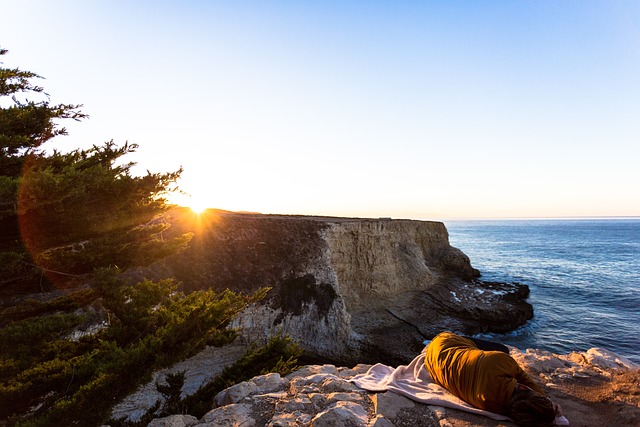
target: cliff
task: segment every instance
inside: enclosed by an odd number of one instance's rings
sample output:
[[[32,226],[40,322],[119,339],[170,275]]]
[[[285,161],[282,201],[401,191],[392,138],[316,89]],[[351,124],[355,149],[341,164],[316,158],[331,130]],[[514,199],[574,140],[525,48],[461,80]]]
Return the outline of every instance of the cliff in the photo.
[[[262,215],[211,211],[198,216],[187,210],[176,209],[168,217],[174,233],[193,232],[194,238],[188,250],[148,269],[138,271],[136,277],[176,277],[187,290],[210,288],[250,292],[266,285],[272,288],[264,303],[250,308],[232,324],[241,330],[246,341],[260,341],[280,330],[296,339],[309,354],[327,360],[350,364],[365,362],[401,363],[411,359],[422,347],[423,342],[444,329],[470,334],[482,331],[504,332],[520,326],[533,316],[533,308],[524,301],[528,294],[527,286],[483,282],[465,254],[450,245],[444,223],[427,221]]]
[[[220,426],[312,426],[316,427],[343,426],[379,427],[424,426],[440,427],[507,426],[512,423],[494,421],[485,417],[456,410],[417,403],[393,392],[375,393],[360,389],[349,381],[355,375],[366,372],[371,366],[361,364],[348,368],[325,364],[307,366],[285,377],[275,374],[263,375],[233,386],[219,393],[212,403],[212,409],[201,420],[189,415],[174,415],[153,420],[148,427],[181,426],[215,427]],[[561,405],[564,413],[573,427],[588,426],[637,426],[640,422],[639,365],[606,350],[598,349],[561,355],[539,350],[510,348],[512,357],[541,384],[550,398]],[[157,373],[153,381],[162,381],[167,372],[184,371],[187,379],[182,392],[195,389],[201,380],[202,366],[215,372],[228,356],[237,349],[233,346],[220,349],[209,349],[197,356],[170,369]],[[151,391],[153,382],[115,408],[114,417],[137,419],[147,408],[134,408],[144,402],[154,402],[162,397],[159,393]]]

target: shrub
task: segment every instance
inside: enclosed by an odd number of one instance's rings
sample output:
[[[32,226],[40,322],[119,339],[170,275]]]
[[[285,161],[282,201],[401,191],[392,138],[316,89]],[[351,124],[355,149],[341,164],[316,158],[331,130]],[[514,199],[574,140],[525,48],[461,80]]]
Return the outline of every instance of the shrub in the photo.
[[[3,349],[0,366],[0,419],[9,418],[10,424],[36,426],[67,425],[98,425],[109,417],[111,406],[149,378],[152,372],[184,359],[202,348],[210,339],[219,343],[230,342],[235,336],[227,330],[229,323],[246,305],[257,301],[265,296],[268,289],[262,289],[249,296],[229,292],[198,291],[187,295],[176,291],[172,281],[144,281],[131,286],[125,285],[118,277],[105,274],[96,286],[110,312],[111,326],[93,336],[87,336],[74,343],[64,338],[84,317],[72,314],[59,314],[17,322],[0,331],[0,341]]]

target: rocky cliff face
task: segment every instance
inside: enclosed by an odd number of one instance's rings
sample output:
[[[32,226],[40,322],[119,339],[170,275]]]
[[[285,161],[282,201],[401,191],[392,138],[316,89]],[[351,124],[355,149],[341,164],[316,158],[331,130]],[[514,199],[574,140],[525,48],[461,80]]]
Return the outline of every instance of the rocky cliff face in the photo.
[[[229,289],[249,292],[263,286],[272,287],[267,300],[249,309],[235,321],[234,326],[240,328],[246,340],[260,340],[280,330],[297,339],[309,353],[325,359],[346,363],[371,362],[401,363],[411,359],[422,347],[422,343],[444,329],[470,334],[481,331],[501,332],[513,329],[532,317],[534,311],[524,300],[529,292],[525,286],[486,283],[477,279],[478,273],[461,251],[450,246],[445,225],[439,222],[378,219],[356,219],[240,214],[211,211],[199,217],[187,211],[176,210],[169,217],[175,232],[194,231],[194,238],[189,250],[140,273],[145,276],[175,276],[189,290],[202,288]]]

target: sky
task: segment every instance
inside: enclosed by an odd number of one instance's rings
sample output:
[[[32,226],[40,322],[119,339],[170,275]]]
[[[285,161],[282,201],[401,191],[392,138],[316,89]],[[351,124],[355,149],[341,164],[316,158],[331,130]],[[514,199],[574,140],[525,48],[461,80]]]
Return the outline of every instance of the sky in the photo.
[[[110,141],[139,144],[139,150],[127,159],[138,163],[134,173],[165,172],[185,168],[179,186],[191,196],[173,199],[180,204],[265,213],[426,219],[469,218],[640,216],[640,3],[636,1],[336,1],[66,1],[0,0],[0,46],[9,50],[2,65],[37,72],[53,103],[80,103],[91,118],[79,123],[65,123],[70,135],[56,138],[51,145],[62,152]]]

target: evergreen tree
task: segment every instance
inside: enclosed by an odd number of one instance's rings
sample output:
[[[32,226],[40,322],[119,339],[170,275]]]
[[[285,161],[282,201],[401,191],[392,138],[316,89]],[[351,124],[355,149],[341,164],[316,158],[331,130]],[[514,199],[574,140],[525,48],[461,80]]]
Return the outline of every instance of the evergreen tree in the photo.
[[[142,177],[130,174],[134,163],[122,163],[122,158],[138,147],[133,143],[119,147],[111,141],[87,150],[76,150],[64,154],[55,150],[49,154],[41,149],[42,144],[59,135],[66,135],[66,130],[57,123],[63,119],[80,120],[88,116],[80,111],[81,105],[67,104],[51,105],[43,88],[31,82],[41,77],[34,73],[18,69],[0,68],[0,100],[7,101],[0,104],[0,291],[28,292],[43,288],[47,282],[68,283],[70,278],[89,273],[99,267],[116,266],[123,269],[136,265],[146,265],[183,247],[190,239],[190,235],[183,235],[168,241],[163,239],[162,232],[169,226],[158,217],[168,207],[164,196],[174,189],[182,170],[168,173],[149,173]],[[44,97],[41,101],[20,100],[29,96]],[[7,54],[6,50],[0,48],[0,55]]]
[[[47,152],[41,148],[43,143],[66,132],[57,122],[63,119],[79,120],[87,116],[75,105],[50,105],[47,98],[37,102],[18,99],[18,95],[45,95],[42,88],[30,82],[40,77],[33,73],[14,69],[0,68],[0,424],[39,426],[62,425],[99,425],[109,418],[111,405],[132,391],[156,369],[167,366],[193,354],[205,345],[223,345],[236,337],[228,327],[233,318],[248,305],[263,299],[268,289],[261,289],[248,297],[227,290],[221,293],[205,290],[184,294],[173,280],[130,282],[121,272],[132,267],[147,265],[186,246],[191,238],[190,233],[168,238],[162,234],[168,226],[161,215],[169,206],[164,196],[176,189],[176,182],[182,171],[135,176],[130,172],[134,164],[123,159],[138,147],[132,143],[118,146],[111,141],[88,149],[62,153],[56,150]],[[42,289],[45,278],[69,290],[67,294],[53,299],[29,300],[19,306],[5,305],[6,293],[25,293]],[[89,323],[98,329],[76,339],[70,338]]]
[[[40,282],[40,269],[34,268],[21,240],[18,222],[18,191],[21,173],[25,160],[31,155],[37,153],[40,146],[56,136],[66,134],[66,129],[57,123],[65,119],[80,120],[88,116],[80,111],[81,105],[65,104],[51,105],[48,96],[41,87],[31,81],[42,78],[35,73],[14,68],[5,68],[0,61],[0,292],[8,287],[23,289],[31,288]],[[0,48],[0,57],[6,54],[8,50]],[[28,97],[36,97],[37,101],[29,100]]]
[[[57,120],[62,119],[80,120],[88,116],[80,111],[81,105],[65,104],[51,105],[48,96],[42,87],[33,84],[31,80],[43,78],[35,73],[14,68],[12,69],[0,67],[0,98],[12,97],[9,107],[0,109],[0,170],[5,177],[18,178],[25,158],[44,143],[58,135],[63,135],[67,133],[65,128],[58,125]],[[27,95],[45,99],[38,101],[29,101]],[[0,56],[5,55],[8,51],[0,47]],[[24,97],[23,101],[18,97],[21,93]]]
[[[88,150],[77,150],[65,155],[55,151],[50,155],[30,155],[24,164],[18,195],[18,214],[22,238],[37,264],[49,272],[50,277],[56,277],[55,271],[74,274],[87,274],[100,267],[116,266],[122,269],[145,265],[180,250],[190,239],[190,235],[183,235],[170,240],[163,238],[162,233],[169,225],[159,216],[168,207],[164,195],[172,189],[181,172],[161,173],[149,173],[140,177],[132,176],[130,172],[133,163],[120,164],[119,160],[136,149],[137,145],[116,146],[112,141],[100,146],[95,146]]]

